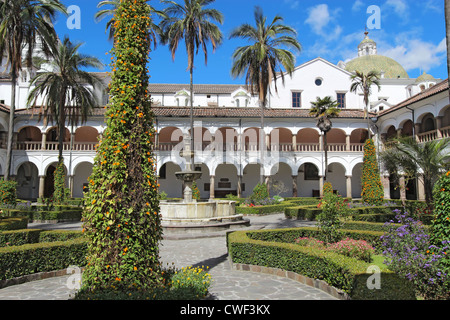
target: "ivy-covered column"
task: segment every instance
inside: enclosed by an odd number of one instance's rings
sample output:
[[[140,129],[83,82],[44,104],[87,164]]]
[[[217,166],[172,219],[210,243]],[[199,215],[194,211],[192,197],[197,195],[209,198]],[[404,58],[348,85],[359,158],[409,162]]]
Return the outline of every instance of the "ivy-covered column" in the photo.
[[[372,139],[368,139],[365,143],[364,150],[364,157],[362,173],[362,191],[361,196],[363,202],[374,205],[378,205],[382,203],[384,198],[384,189],[382,185],[378,165],[375,145]]]
[[[92,174],[89,180],[89,191],[85,198],[85,210],[83,216],[84,231],[89,239],[87,265],[84,273],[82,290],[92,291],[113,286],[117,289],[134,287],[144,289],[157,286],[162,281],[161,268],[159,258],[159,244],[162,238],[162,232],[156,172],[156,161],[153,153],[154,117],[152,113],[150,97],[147,91],[149,77],[147,67],[149,57],[151,40],[148,30],[150,23],[150,10],[145,0],[121,0],[114,17],[114,47],[111,52],[112,56],[112,70],[110,88],[110,102],[106,108],[106,118],[107,126],[98,147]]]

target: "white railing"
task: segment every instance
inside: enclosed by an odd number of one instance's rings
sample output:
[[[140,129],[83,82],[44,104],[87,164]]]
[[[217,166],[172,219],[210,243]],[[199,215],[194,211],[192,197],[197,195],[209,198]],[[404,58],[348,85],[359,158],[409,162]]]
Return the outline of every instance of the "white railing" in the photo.
[[[43,150],[42,147],[42,142],[32,141],[20,141],[16,143],[16,150],[33,151],[39,151]],[[74,142],[72,147],[72,151],[96,151],[97,142]],[[58,142],[46,142],[44,150],[49,151],[58,151]],[[71,146],[70,142],[63,142],[63,151],[71,151]]]
[[[423,133],[417,134],[418,142],[422,143],[425,142],[434,141],[432,140],[437,140],[438,136],[438,134],[437,130],[432,130],[434,131],[430,131]]]
[[[298,143],[297,146],[296,151],[299,152],[316,152],[320,151],[320,144],[309,143]]]

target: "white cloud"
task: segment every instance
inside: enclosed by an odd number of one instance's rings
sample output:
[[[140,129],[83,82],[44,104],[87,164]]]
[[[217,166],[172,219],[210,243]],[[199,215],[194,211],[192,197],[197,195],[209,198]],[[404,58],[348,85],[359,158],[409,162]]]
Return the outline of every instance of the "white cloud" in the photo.
[[[310,26],[314,33],[324,38],[323,40],[328,41],[332,41],[338,39],[342,33],[343,30],[341,26],[337,24],[335,25],[330,25],[330,23],[335,21],[341,9],[337,9],[330,12],[328,5],[324,4],[320,4],[309,9],[309,13],[308,17],[304,22]]]
[[[386,5],[392,8],[393,8],[394,12],[398,14],[399,16],[403,16],[408,13],[408,10],[409,8],[407,4],[406,0],[387,0],[386,3]]]
[[[316,34],[322,34],[323,28],[329,24],[330,20],[330,15],[327,4],[321,4],[314,7],[310,8],[309,13],[309,15],[305,23],[310,25],[310,26]]]
[[[411,39],[395,46],[382,51],[379,54],[387,56],[395,60],[403,66],[407,72],[416,69],[420,69],[423,71],[428,71],[433,68],[441,65],[446,62],[446,56],[447,50],[445,37],[438,45],[418,39]]]
[[[299,8],[300,2],[299,0],[284,0],[284,3],[288,5],[290,8],[291,9],[295,10],[295,9]]]
[[[353,5],[352,7],[352,11],[356,12],[361,10],[361,9],[364,5],[363,1],[359,0],[356,0]]]

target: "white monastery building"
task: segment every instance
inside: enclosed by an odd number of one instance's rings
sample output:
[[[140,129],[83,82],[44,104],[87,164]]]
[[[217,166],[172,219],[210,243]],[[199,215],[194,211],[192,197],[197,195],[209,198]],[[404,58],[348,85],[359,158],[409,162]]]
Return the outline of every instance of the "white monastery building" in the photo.
[[[261,114],[257,98],[243,85],[194,85],[194,115],[195,169],[203,173],[197,182],[202,198],[217,198],[232,194],[244,197],[250,195],[263,174],[264,181],[271,186],[272,195],[307,197],[319,196],[324,182],[324,172],[328,170],[327,179],[342,196],[360,198],[364,142],[369,136],[373,137],[379,151],[389,138],[401,135],[415,136],[420,142],[450,136],[450,115],[448,81],[434,78],[426,73],[416,79],[410,78],[402,66],[390,58],[378,55],[376,44],[367,34],[358,47],[357,57],[347,63],[340,62],[336,65],[321,58],[316,58],[297,67],[291,76],[286,76],[284,85],[277,81],[278,93],[272,90],[264,116],[265,149],[263,161],[258,147],[261,127]],[[30,200],[51,195],[53,191],[53,174],[58,158],[56,128],[38,121],[38,116],[25,106],[33,73],[24,70],[17,85],[16,107],[11,175],[18,183],[18,197]],[[182,182],[175,177],[175,172],[185,169],[186,163],[179,153],[184,146],[183,140],[190,135],[189,84],[152,84],[149,88],[153,101],[157,134],[155,144],[160,187],[170,197],[182,197]],[[92,171],[97,141],[105,129],[104,108],[108,99],[107,91],[98,91],[101,107],[94,111],[86,123],[81,123],[76,127],[67,126],[63,153],[67,175],[67,182],[73,197],[83,197],[83,188]],[[333,127],[328,134],[328,168],[324,167],[324,148],[322,132],[316,127],[316,119],[308,114],[312,101],[329,96],[339,102],[340,116],[332,119]],[[366,72],[373,70],[380,72],[381,89],[373,88],[370,98],[370,133],[364,111],[363,92],[350,93],[352,71],[356,70]],[[11,88],[11,81],[7,75],[0,76],[0,175],[4,174]],[[421,184],[410,180],[407,190],[399,191],[390,184],[388,174],[381,170],[386,198],[423,199],[424,193]],[[106,86],[109,81],[107,73],[101,73]],[[274,184],[285,188],[273,189]]]

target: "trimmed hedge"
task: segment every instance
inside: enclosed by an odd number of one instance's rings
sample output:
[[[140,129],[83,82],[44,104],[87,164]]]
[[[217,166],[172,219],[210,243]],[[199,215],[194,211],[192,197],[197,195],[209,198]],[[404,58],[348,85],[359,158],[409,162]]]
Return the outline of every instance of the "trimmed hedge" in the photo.
[[[82,268],[86,263],[87,241],[84,237],[66,241],[51,242],[30,244],[19,246],[0,248],[0,280],[4,280],[30,274],[64,269],[71,265],[76,265]]]
[[[245,232],[239,231],[227,234],[228,251],[232,262],[237,263],[270,267],[291,271],[315,279],[323,280],[330,285],[347,293],[354,299],[368,300],[372,299],[383,300],[403,299],[408,300],[415,299],[414,290],[407,281],[402,279],[390,272],[382,271],[381,275],[382,283],[381,290],[369,290],[366,285],[369,275],[365,273],[370,264],[362,261],[311,247],[303,247],[293,243],[274,241],[289,238],[299,232],[292,229],[283,229],[279,230]]]
[[[85,235],[80,231],[62,230],[56,230],[46,231],[39,229],[23,229],[19,230],[6,231],[0,232],[0,247],[11,246],[18,246],[26,244],[39,243],[46,242],[65,241],[73,239],[82,237]]]
[[[28,217],[16,216],[18,217],[0,217],[0,231],[9,230],[14,230],[23,229],[27,228],[28,224]]]
[[[43,221],[54,221],[58,222],[67,221],[80,221],[82,216],[83,209],[80,207],[72,207],[62,206],[49,211],[43,210],[31,210],[9,209],[3,209],[3,214],[7,216],[13,217],[20,216],[27,216],[30,222]]]

